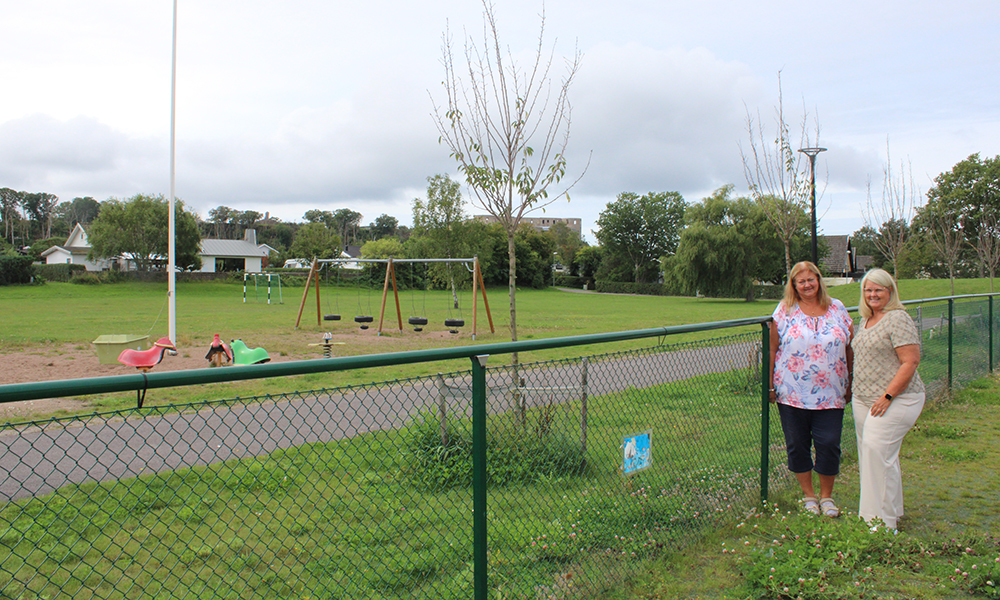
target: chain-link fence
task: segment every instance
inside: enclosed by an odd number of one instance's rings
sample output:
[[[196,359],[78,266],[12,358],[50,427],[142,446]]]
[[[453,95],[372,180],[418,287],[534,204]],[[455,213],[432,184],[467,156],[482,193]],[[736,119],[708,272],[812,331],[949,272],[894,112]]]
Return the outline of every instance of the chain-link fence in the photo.
[[[555,361],[509,364],[509,351],[529,357],[533,342],[485,345],[424,356],[323,359],[301,366],[261,365],[281,374],[406,362],[466,355],[472,359],[471,370],[420,378],[268,396],[115,412],[0,426],[0,598],[590,598],[622,583],[662,550],[675,549],[760,501],[763,485],[788,482],[781,430],[761,391],[764,335],[759,330],[688,344],[656,344],[648,348]],[[913,310],[924,336],[923,379],[940,390],[941,364],[953,364],[956,385],[990,369],[980,355],[991,344],[988,300],[951,303],[955,360],[941,359],[939,303]],[[43,383],[28,391],[0,386],[0,401],[42,395]],[[166,387],[169,373],[151,374],[142,381],[143,388]],[[641,337],[721,327],[710,325],[646,331]],[[211,370],[218,377],[251,373],[246,366]],[[579,344],[580,337],[574,342],[534,341],[535,347]],[[853,435],[844,435],[845,453],[853,454]],[[730,323],[738,327],[765,322],[758,319]],[[131,390],[117,379],[100,384]]]

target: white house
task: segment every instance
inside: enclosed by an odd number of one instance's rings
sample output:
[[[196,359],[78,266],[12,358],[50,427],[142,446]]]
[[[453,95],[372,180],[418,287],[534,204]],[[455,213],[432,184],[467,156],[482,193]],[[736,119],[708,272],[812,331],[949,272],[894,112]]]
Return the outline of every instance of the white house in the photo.
[[[87,256],[91,248],[86,232],[81,224],[77,223],[64,244],[60,246],[53,246],[42,253],[41,257],[45,260],[45,264],[77,264],[84,265],[87,271],[100,271],[110,269],[111,261],[104,259],[99,259],[94,262],[88,261]]]
[[[244,271],[253,273],[262,272],[262,260],[268,256],[268,251],[260,247],[256,242],[256,231],[252,229],[246,229],[244,240],[206,239],[201,239],[200,255],[202,259],[202,265],[201,272],[217,272],[217,262],[226,259],[242,259],[244,263]]]

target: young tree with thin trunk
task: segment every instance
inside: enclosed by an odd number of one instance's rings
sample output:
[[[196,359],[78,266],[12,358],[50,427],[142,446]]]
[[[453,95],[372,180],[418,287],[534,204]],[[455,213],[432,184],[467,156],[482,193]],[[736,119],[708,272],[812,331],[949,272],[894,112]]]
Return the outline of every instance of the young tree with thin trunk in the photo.
[[[808,160],[790,144],[790,130],[785,118],[780,73],[778,74],[779,88],[778,105],[775,110],[775,129],[773,133],[767,130],[759,113],[755,118],[747,111],[747,130],[749,138],[749,149],[740,148],[745,177],[753,199],[758,203],[784,245],[786,273],[790,271],[793,263],[791,252],[792,241],[809,222],[803,222],[803,216],[810,213],[811,180]],[[804,148],[819,143],[819,127],[817,123],[814,141],[809,139],[806,126],[808,115],[803,111],[799,148]]]
[[[494,6],[489,0],[483,0],[484,31],[481,43],[468,35],[465,40],[464,65],[457,64],[449,31],[444,34],[442,51],[445,76],[443,83],[446,101],[443,107],[434,102],[434,116],[441,142],[448,147],[473,192],[473,203],[495,218],[505,231],[508,241],[510,326],[511,340],[517,341],[515,235],[525,215],[548,206],[567,194],[572,184],[555,194],[549,190],[559,184],[567,172],[565,151],[569,140],[571,108],[568,98],[569,88],[580,66],[581,54],[577,51],[568,63],[560,81],[554,82],[551,73],[555,51],[546,52],[544,41],[544,11],[541,16],[537,47],[530,64],[524,67],[516,61],[512,51],[501,43]]]
[[[876,202],[872,197],[870,179],[868,184],[866,208],[863,214],[865,226],[878,231],[873,241],[878,249],[893,265],[893,276],[898,277],[899,261],[910,245],[910,221],[915,205],[915,199],[919,197],[919,191],[913,182],[911,166],[908,173],[905,165],[901,166],[898,180],[893,171],[889,146],[887,141],[887,159],[883,169],[883,186],[881,200]]]
[[[951,288],[951,295],[955,294],[954,287],[955,267],[966,244],[964,232],[961,227],[958,217],[950,208],[943,203],[934,202],[926,205],[921,212],[921,220],[925,225],[929,240],[948,270]]]
[[[994,292],[994,279],[997,268],[1000,264],[1000,222],[995,211],[991,210],[982,212],[978,226],[978,234],[976,238],[975,250],[987,272],[990,279],[990,292]]]

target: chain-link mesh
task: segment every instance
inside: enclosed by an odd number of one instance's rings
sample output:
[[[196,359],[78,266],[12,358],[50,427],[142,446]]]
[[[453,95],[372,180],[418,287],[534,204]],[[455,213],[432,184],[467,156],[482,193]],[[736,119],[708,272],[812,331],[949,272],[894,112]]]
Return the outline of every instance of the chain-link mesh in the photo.
[[[0,427],[0,598],[471,598],[473,586],[472,392],[471,371],[423,378],[135,411],[129,410]],[[676,548],[759,501],[761,474],[761,333],[541,363],[505,364],[507,356],[491,356],[487,371],[488,573],[492,598],[585,598],[621,583],[661,550]],[[968,381],[990,367],[983,360],[986,301],[955,303],[954,383]],[[940,305],[910,310],[921,329],[924,356],[919,370],[930,389],[947,376],[947,303],[942,323]],[[769,408],[768,476],[772,486],[789,483],[778,416]],[[631,470],[629,441],[635,437],[648,441],[648,468]],[[844,435],[845,454],[853,453],[853,435]]]

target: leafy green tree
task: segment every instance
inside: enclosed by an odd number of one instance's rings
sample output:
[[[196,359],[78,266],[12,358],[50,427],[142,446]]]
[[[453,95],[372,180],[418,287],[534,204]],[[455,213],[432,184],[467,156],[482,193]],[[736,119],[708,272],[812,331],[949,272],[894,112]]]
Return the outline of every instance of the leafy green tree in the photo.
[[[394,236],[398,227],[398,219],[387,214],[383,214],[376,218],[374,222],[369,225],[369,230],[372,236],[373,240],[378,240],[387,237]]]
[[[426,201],[418,198],[414,199],[412,206],[414,234],[421,242],[413,245],[420,258],[467,258],[468,246],[466,242],[472,239],[465,231],[467,228],[459,182],[452,181],[447,174],[437,174],[427,178],[428,184]],[[461,273],[450,264],[442,263],[430,265],[428,275],[432,281],[446,281],[452,292],[454,307],[458,306],[457,288],[461,281]]]
[[[580,249],[576,254],[574,260],[575,264],[574,267],[579,276],[593,280],[602,262],[604,250],[601,246],[588,246]]]
[[[99,215],[100,207],[100,203],[92,197],[75,197],[70,204],[68,217],[70,229],[78,223],[85,225],[89,224]]]
[[[660,265],[659,261],[662,256],[673,254],[676,250],[683,221],[686,204],[682,196],[676,192],[651,192],[640,196],[631,192],[623,192],[600,213],[597,223],[599,229],[596,234],[597,238],[611,255],[625,256],[632,267],[632,281],[641,283],[656,279]]]
[[[219,206],[215,208],[210,209],[208,213],[210,222],[214,225],[214,237],[217,239],[228,239],[230,232],[230,225],[234,217],[238,211],[226,206]]]
[[[358,241],[358,232],[363,215],[350,209],[342,208],[333,213],[332,222],[327,225],[339,235],[344,244],[350,244]]]
[[[698,293],[708,296],[753,298],[753,285],[755,281],[781,282],[785,275],[784,246],[775,234],[773,226],[759,205],[748,198],[730,198],[734,186],[728,185],[721,188],[700,203],[689,206],[686,215],[687,228],[682,232],[676,254],[666,262],[672,281],[687,293]],[[808,244],[802,243],[803,250]]]
[[[163,195],[138,194],[126,200],[112,198],[102,203],[100,213],[91,225],[88,235],[91,245],[89,259],[124,257],[134,262],[139,271],[150,271],[158,263],[165,264],[168,251],[168,230],[169,202]],[[177,200],[175,204],[175,264],[181,269],[192,270],[201,269],[200,246],[200,233],[195,215],[184,208],[183,202]]]
[[[3,237],[9,240],[13,244],[15,232],[15,227],[20,219],[18,210],[21,205],[21,202],[23,193],[9,188],[0,188],[0,217],[4,224],[4,232]]]
[[[397,238],[388,237],[377,240],[369,241],[362,245],[361,256],[366,259],[376,259],[401,258],[404,254],[403,244]],[[382,263],[363,263],[363,277],[371,286],[384,284],[387,265]]]
[[[25,214],[35,225],[39,235],[43,238],[47,238],[51,237],[51,231],[52,219],[54,210],[58,203],[58,197],[53,194],[44,192],[36,193],[23,193],[21,197],[21,204]]]
[[[996,268],[992,243],[1000,233],[995,223],[1000,222],[1000,156],[983,159],[976,152],[957,164],[950,170],[940,174],[934,179],[935,185],[927,191],[927,206],[932,206],[937,219],[954,220],[961,228],[966,246],[964,260],[972,260],[974,251],[980,263],[980,276],[984,276],[984,271],[990,269],[990,262]],[[944,262],[948,262],[948,257],[943,257]]]
[[[886,259],[879,249],[875,242],[877,233],[871,226],[865,225],[850,235],[850,240],[856,257],[865,256],[871,256],[875,267],[881,268],[885,263]]]
[[[559,257],[560,262],[569,268],[570,274],[574,275],[578,273],[575,258],[577,253],[581,249],[588,246],[579,233],[561,221],[558,221],[549,228],[548,233],[554,240]]]
[[[66,237],[52,237],[54,238],[41,239],[34,241],[30,247],[29,252],[29,256],[35,261],[41,261],[42,259],[41,254],[53,246],[61,245],[66,242]]]
[[[334,216],[332,212],[328,211],[324,211],[317,209],[311,209],[305,213],[303,218],[309,223],[322,223],[333,230],[334,227]]]
[[[310,259],[315,258],[327,259],[340,257],[342,243],[340,236],[321,222],[310,222],[299,228],[296,233],[290,248],[290,252],[294,257]]]
[[[579,52],[567,64],[567,72],[555,86],[550,75],[551,58],[544,50],[544,15],[532,64],[523,69],[501,43],[493,4],[484,0],[484,38],[481,44],[466,36],[465,53],[467,68],[455,63],[452,42],[447,31],[444,36],[443,59],[445,74],[443,84],[448,104],[433,108],[441,142],[448,147],[474,194],[478,205],[497,220],[507,236],[508,282],[511,341],[517,340],[516,296],[517,282],[517,232],[526,214],[544,207],[567,195],[566,191],[550,196],[549,189],[559,184],[567,170],[565,151],[568,144],[571,109],[567,92],[581,63]],[[518,362],[516,354],[511,357],[514,364]]]

